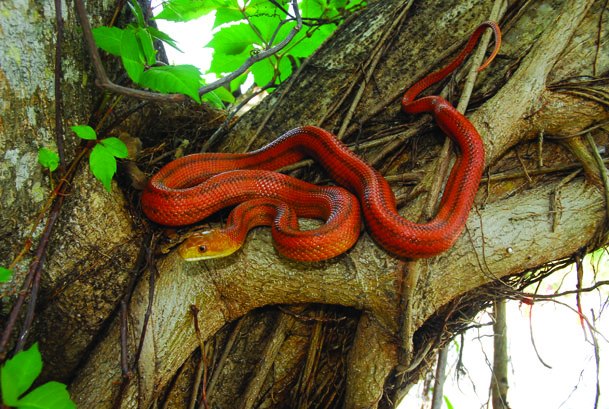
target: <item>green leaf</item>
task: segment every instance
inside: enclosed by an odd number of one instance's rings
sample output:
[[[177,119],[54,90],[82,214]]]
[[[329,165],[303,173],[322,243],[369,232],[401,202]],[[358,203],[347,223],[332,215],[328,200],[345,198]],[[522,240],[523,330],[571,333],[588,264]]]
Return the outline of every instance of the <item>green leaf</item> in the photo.
[[[36,343],[29,350],[20,352],[11,359],[7,360],[5,364],[0,371],[0,385],[4,404],[10,406],[17,406],[18,399],[22,394],[28,390],[36,378],[40,374],[42,367],[42,360]]]
[[[54,152],[44,148],[40,148],[38,158],[39,162],[42,166],[47,167],[52,171],[53,171],[57,168],[59,163],[59,159],[58,155]]]
[[[447,405],[447,408],[450,409],[454,409],[454,407],[448,398],[444,395],[443,397]]]
[[[228,7],[221,7],[217,9],[215,19],[212,28],[213,29],[224,24],[241,21],[244,20],[244,16],[240,10]]]
[[[309,18],[320,18],[324,13],[326,8],[326,4],[321,0],[304,0],[300,6],[302,17]]]
[[[96,140],[97,136],[94,129],[89,126],[83,125],[77,125],[79,126],[74,126],[70,127],[76,134],[79,137],[86,140]]]
[[[235,99],[231,92],[229,92],[226,88],[222,87],[220,87],[213,91],[222,101],[225,101],[229,103],[234,103]]]
[[[163,4],[163,10],[154,19],[162,19],[172,21],[179,21],[184,22],[196,19],[207,14],[226,3],[222,0],[169,0]]]
[[[129,76],[134,82],[138,83],[141,75],[145,67],[145,63],[144,56],[137,39],[134,31],[129,29],[124,29],[121,41],[121,56],[123,64]]]
[[[248,15],[263,14],[272,15],[276,15],[285,20],[286,14],[274,4],[267,0],[252,0],[246,5],[245,10]],[[282,5],[284,10],[289,9],[289,0],[284,0],[282,1],[277,1],[277,3]]]
[[[48,382],[34,390],[18,401],[17,405],[19,409],[76,409],[76,405],[70,400],[70,396],[66,389],[66,385],[58,382]]]
[[[288,53],[299,57],[306,58],[310,56],[336,28],[336,25],[331,24],[313,28],[315,29],[303,33],[304,39],[301,41],[297,42],[300,36],[300,32],[289,46]]]
[[[273,78],[275,74],[275,69],[274,65],[271,61],[274,59],[270,58],[259,62],[253,65],[250,69],[254,76],[255,83],[259,86],[264,86],[270,82]]]
[[[137,31],[137,36],[139,40],[141,46],[144,52],[147,64],[150,66],[154,65],[156,62],[155,56],[157,51],[154,48],[152,37],[150,33],[146,30],[142,29]]]
[[[156,39],[158,39],[166,43],[174,48],[179,51],[182,52],[177,46],[177,44],[175,40],[174,40],[168,35],[162,31],[150,26],[149,26],[145,29]]]
[[[106,147],[110,152],[114,156],[120,158],[126,158],[128,155],[128,151],[126,145],[122,141],[117,138],[113,137],[109,137],[100,141],[100,143]]]
[[[95,41],[98,47],[111,54],[115,55],[120,56],[121,48],[121,41],[123,30],[119,28],[115,27],[108,27],[102,26],[97,28],[93,28],[92,30]]]
[[[337,9],[345,8],[347,1],[348,0],[331,0],[330,3],[330,7]]]
[[[234,71],[240,67],[244,63],[246,59],[250,57],[250,52],[255,49],[250,44],[250,47],[244,50],[241,54],[233,55],[228,55],[220,53],[216,51],[213,54],[213,58],[208,73],[214,73],[218,76],[220,76],[224,73],[229,73]]]
[[[225,109],[225,107],[221,100],[216,94],[214,91],[212,91],[205,94],[201,97],[201,99],[207,101],[213,106],[219,109]]]
[[[94,176],[101,181],[108,191],[111,192],[111,180],[117,169],[116,160],[113,154],[106,147],[101,144],[97,144],[93,149],[90,155],[89,162],[91,170]]]
[[[248,77],[249,74],[246,70],[246,72],[242,74],[231,82],[230,85],[230,89],[231,93],[236,91],[239,87],[245,83]]]
[[[291,74],[293,70],[296,66],[295,65],[296,63],[293,64],[287,56],[285,56],[280,60],[279,65],[279,82],[282,82],[286,80]]]
[[[143,73],[140,79],[140,84],[154,90],[164,93],[181,93],[189,96],[200,103],[200,98],[198,94],[198,89],[201,84],[201,73],[197,67],[190,65],[176,65],[172,66],[153,67]]]
[[[137,22],[140,27],[145,27],[146,25],[144,17],[143,12],[137,0],[132,1],[134,2],[130,1],[127,3],[130,8],[134,14]]]
[[[261,41],[255,34],[247,22],[220,29],[214,36],[212,40],[205,46],[214,49],[214,60],[216,55],[216,54],[235,55],[243,53],[244,51],[253,49],[252,43],[261,45]]]
[[[9,280],[13,272],[12,270],[7,269],[3,267],[0,267],[0,282],[5,282]]]
[[[258,16],[253,16],[249,19],[254,25],[263,38],[265,46],[268,45],[280,21],[280,18],[271,16],[263,15]],[[275,38],[275,43],[276,43],[284,39],[283,38],[279,38]],[[260,44],[259,38],[256,42]]]

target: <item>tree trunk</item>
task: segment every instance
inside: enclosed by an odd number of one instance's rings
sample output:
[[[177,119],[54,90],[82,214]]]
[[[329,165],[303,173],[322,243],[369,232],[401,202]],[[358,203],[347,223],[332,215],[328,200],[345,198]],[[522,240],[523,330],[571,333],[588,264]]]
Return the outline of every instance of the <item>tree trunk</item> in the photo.
[[[507,327],[506,300],[495,300],[493,307],[493,314],[494,322],[493,326],[494,338],[494,348],[493,369],[491,381],[492,405],[493,409],[510,409],[507,398],[508,384],[508,348]]]
[[[412,83],[447,64],[479,22],[494,18],[504,31],[499,56],[478,76],[468,116],[485,143],[487,171],[465,229],[455,246],[440,256],[417,262],[403,261],[380,247],[364,231],[354,249],[327,262],[301,263],[282,258],[274,248],[267,228],[251,232],[243,249],[228,258],[187,264],[174,252],[153,258],[153,267],[138,278],[133,295],[125,297],[131,275],[138,275],[137,254],[150,227],[139,211],[138,195],[119,178],[109,195],[82,164],[66,199],[46,257],[39,305],[30,341],[40,341],[46,377],[70,383],[69,390],[79,408],[140,407],[161,406],[188,407],[193,381],[199,353],[192,354],[205,341],[208,346],[205,400],[212,408],[271,407],[392,408],[426,369],[425,360],[492,296],[498,280],[523,273],[605,244],[606,203],[592,152],[577,133],[608,118],[606,104],[592,87],[607,91],[606,82],[568,85],[566,79],[606,77],[609,66],[607,35],[604,1],[581,0],[514,2],[494,8],[490,2],[463,0],[413,2],[389,0],[375,2],[348,21],[307,61],[303,69],[237,122],[217,149],[234,153],[262,146],[293,127],[310,123],[344,135],[345,141],[363,143],[389,134],[395,137],[381,148],[360,149],[357,153],[395,180],[419,180],[416,186],[394,184],[404,218],[418,220],[426,201],[444,136],[428,117],[402,114],[398,100]],[[51,187],[36,161],[38,147],[54,145],[53,55],[55,26],[54,11],[50,2],[29,7],[12,0],[5,2],[8,12],[0,14],[2,103],[0,124],[2,211],[0,252],[5,268],[20,251]],[[86,124],[103,96],[94,81],[71,3],[63,13],[65,22],[62,118],[66,125]],[[151,104],[120,125],[120,131],[141,137],[148,147],[156,146],[167,130],[190,114],[193,134],[205,126],[205,109]],[[121,399],[120,298],[128,300],[128,358],[133,372]],[[88,1],[87,9],[93,25],[105,23],[114,10],[103,10],[107,3]],[[152,309],[138,362],[134,361],[148,308],[150,283],[154,283]],[[598,147],[607,144],[607,135],[599,128],[590,131]],[[319,177],[317,166],[301,169],[299,176],[311,180]],[[66,153],[72,160],[77,143],[69,134]],[[468,63],[455,76],[459,85],[472,64]],[[22,274],[32,260],[26,257],[15,269]],[[115,119],[138,101],[121,104]],[[413,122],[420,131],[414,134],[402,125]],[[3,297],[3,313],[7,315],[10,297]],[[377,66],[370,65],[376,52],[382,53]],[[364,96],[351,105],[360,86]],[[198,308],[196,331],[191,306]],[[120,69],[109,62],[110,73]],[[10,294],[15,282],[3,288]],[[354,116],[343,124],[351,109]]]

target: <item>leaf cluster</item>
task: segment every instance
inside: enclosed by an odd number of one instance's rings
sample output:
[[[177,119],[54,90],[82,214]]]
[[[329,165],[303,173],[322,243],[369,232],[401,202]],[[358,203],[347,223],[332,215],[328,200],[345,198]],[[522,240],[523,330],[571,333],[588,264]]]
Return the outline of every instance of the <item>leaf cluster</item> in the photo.
[[[237,0],[215,0],[203,2],[195,0],[168,0],[164,5],[164,10],[156,17],[176,21],[185,21],[216,11],[214,29],[219,27],[212,39],[205,47],[213,48],[213,58],[209,72],[219,76],[234,71],[251,55],[270,48],[285,37],[298,24],[288,10],[289,1],[249,0],[242,7]],[[299,5],[305,26],[286,48],[268,58],[253,65],[249,71],[253,74],[255,83],[261,86],[271,83],[277,84],[285,80],[301,63],[303,59],[309,57],[349,13],[364,6],[366,2],[362,0],[302,0]],[[233,91],[246,80],[247,73],[232,81],[230,89]]]
[[[0,386],[2,394],[2,401],[5,406],[16,407],[20,409],[75,409],[76,405],[71,401],[65,384],[52,381],[44,384],[40,386],[23,396],[31,387],[36,378],[38,377],[42,369],[42,359],[36,343],[28,350],[19,352],[15,357],[6,361],[0,372]]]
[[[237,70],[250,56],[269,49],[286,37],[298,24],[289,9],[290,0],[164,0],[163,9],[155,18],[176,22],[186,22],[215,12],[215,19],[212,29],[217,29],[212,40],[205,47],[214,49],[212,63],[208,73],[213,73],[218,77]],[[148,25],[138,2],[129,2],[129,6],[137,20],[123,29],[115,27],[99,27],[92,30],[96,44],[109,53],[120,57],[127,73],[133,82],[147,88],[163,93],[183,93],[200,103],[199,88],[203,83],[199,69],[191,65],[159,65],[153,44],[154,40],[159,40],[180,51],[175,41],[168,34]],[[365,0],[301,0],[299,5],[306,28],[299,31],[288,46],[264,60],[257,62],[230,84],[230,90],[221,87],[203,97],[215,105],[222,108],[221,101],[234,102],[233,92],[246,81],[249,74],[253,74],[255,83],[261,86],[278,84],[285,80],[334,30],[347,15],[367,4]]]
[[[87,140],[93,140],[97,141],[89,157],[89,162],[91,170],[95,177],[100,180],[109,192],[111,191],[111,180],[117,169],[116,158],[126,158],[129,154],[126,146],[122,141],[115,137],[111,137],[98,141],[96,133],[94,129],[88,126],[79,125],[71,127],[78,137]],[[59,159],[58,154],[42,147],[39,151],[39,161],[41,165],[47,167],[52,171],[56,169]],[[0,283],[4,272],[0,270]]]
[[[179,50],[174,40],[167,34],[153,27],[147,25],[142,11],[137,2],[128,3],[136,17],[136,23],[132,23],[123,29],[115,27],[99,27],[92,30],[95,41],[98,46],[107,52],[120,57],[127,73],[133,82],[147,88],[164,93],[179,93],[187,95],[200,103],[201,100],[197,90],[202,84],[201,74],[198,68],[192,65],[175,65],[171,66],[161,65],[156,61],[156,51],[153,44],[154,40],[159,40]]]
[[[111,181],[113,176],[117,170],[116,158],[125,158],[129,155],[126,145],[116,137],[110,137],[102,140],[98,141],[92,150],[89,159],[90,168],[95,177],[100,180],[109,192],[111,191]],[[97,140],[97,136],[92,127],[79,125],[70,128],[81,138],[87,140]]]

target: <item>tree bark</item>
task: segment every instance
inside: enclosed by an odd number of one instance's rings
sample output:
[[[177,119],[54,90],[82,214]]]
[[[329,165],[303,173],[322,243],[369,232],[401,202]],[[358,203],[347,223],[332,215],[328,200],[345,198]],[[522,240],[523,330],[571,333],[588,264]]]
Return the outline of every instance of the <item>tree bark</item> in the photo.
[[[493,409],[510,409],[507,398],[508,384],[508,348],[507,327],[506,300],[495,300],[493,307],[493,312],[494,322],[493,326],[494,338],[494,349],[493,368],[491,380],[492,405]]]
[[[576,143],[577,136],[556,143],[550,136],[568,136],[607,119],[606,101],[599,101],[589,83],[575,90],[560,82],[575,76],[606,76],[609,66],[607,43],[596,46],[598,37],[607,38],[607,24],[598,26],[605,2],[599,0],[514,2],[501,8],[502,49],[492,65],[480,73],[471,103],[477,107],[468,116],[485,142],[487,172],[465,230],[455,246],[440,256],[418,263],[418,269],[383,250],[364,231],[354,249],[329,261],[308,264],[290,261],[277,254],[267,229],[252,231],[243,249],[228,258],[187,264],[174,252],[156,258],[154,299],[140,357],[119,407],[147,407],[166,398],[178,400],[180,386],[190,394],[189,370],[179,371],[203,340],[214,344],[209,370],[218,370],[218,384],[206,397],[213,407],[236,407],[243,402],[245,391],[255,391],[250,401],[256,406],[297,407],[296,401],[346,408],[392,407],[418,378],[444,327],[457,318],[450,311],[466,311],[464,294],[505,277],[521,273],[605,244],[606,202],[590,152]],[[217,150],[235,152],[262,146],[293,127],[306,124],[318,125],[337,133],[344,127],[345,141],[362,143],[382,132],[393,134],[403,150],[371,148],[357,152],[371,163],[377,163],[387,175],[424,175],[416,186],[393,186],[404,204],[402,216],[415,221],[421,213],[436,166],[442,133],[438,130],[411,137],[401,124],[430,121],[401,114],[398,99],[412,83],[444,65],[457,53],[443,54],[452,44],[456,50],[479,23],[490,18],[491,3],[472,0],[410,2],[387,0],[374,3],[349,20],[306,63],[303,69],[237,122]],[[31,339],[40,341],[46,377],[70,383],[69,390],[79,408],[112,408],[120,389],[120,321],[114,313],[134,271],[145,222],[137,207],[137,196],[122,182],[109,195],[82,165],[61,213],[61,222],[48,253],[43,278],[43,295]],[[53,146],[52,82],[46,75],[52,68],[54,13],[48,3],[29,10],[17,1],[7,2],[11,12],[0,15],[0,31],[6,52],[0,52],[2,102],[0,129],[2,208],[0,253],[8,265],[21,248],[50,188],[36,161],[38,146]],[[71,5],[65,10],[66,32],[63,121],[68,125],[84,124],[103,94],[95,88]],[[194,110],[154,105],[130,118],[121,128],[153,147],[159,126]],[[140,338],[149,301],[150,269],[139,278],[129,305],[128,336],[131,366]],[[277,321],[294,320],[270,369],[264,352]],[[230,332],[228,322],[244,320],[222,366],[218,364]],[[95,26],[113,12],[90,0],[86,6]],[[588,165],[581,171],[556,172],[535,176],[535,172],[580,162]],[[299,171],[302,178],[319,179],[316,166]],[[599,129],[591,131],[598,146],[607,144],[606,134]],[[195,330],[190,305],[197,306],[200,337]],[[354,108],[350,106],[358,87],[363,87],[363,97]],[[520,172],[521,177],[499,180],[493,175]],[[258,365],[266,370],[264,379],[252,379]],[[376,51],[383,52],[376,67],[368,66]],[[362,71],[373,69],[371,81],[364,81]],[[73,136],[68,139],[69,153],[78,145]],[[458,84],[469,68],[467,64],[456,76]],[[16,266],[21,272],[31,260],[26,259]],[[606,82],[593,85],[607,92]],[[351,108],[351,121],[342,123]],[[4,297],[3,314],[10,306]],[[283,311],[270,306],[282,304]]]

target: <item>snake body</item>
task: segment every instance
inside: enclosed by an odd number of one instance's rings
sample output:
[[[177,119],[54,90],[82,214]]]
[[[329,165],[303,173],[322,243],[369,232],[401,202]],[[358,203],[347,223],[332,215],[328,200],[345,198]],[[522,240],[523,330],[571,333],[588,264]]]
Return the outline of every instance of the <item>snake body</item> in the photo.
[[[314,126],[305,126],[292,129],[267,145],[255,151],[241,154],[194,154],[176,160],[163,167],[149,182],[142,195],[142,208],[150,219],[161,224],[176,226],[197,222],[225,207],[260,198],[283,200],[294,206],[297,216],[325,218],[324,233],[308,233],[310,238],[303,250],[293,235],[279,238],[278,248],[287,256],[298,260],[313,261],[331,257],[349,248],[357,239],[359,232],[358,206],[345,196],[338,201],[329,193],[320,188],[271,171],[310,157],[319,162],[336,182],[357,196],[368,231],[377,242],[389,251],[402,257],[425,258],[440,254],[452,246],[462,232],[477,191],[484,166],[484,146],[474,126],[446,100],[435,95],[414,100],[421,91],[444,78],[458,67],[486,29],[491,28],[495,35],[495,47],[492,54],[479,70],[485,67],[496,56],[500,43],[500,33],[496,22],[485,22],[476,28],[462,52],[445,68],[421,80],[408,90],[402,100],[402,109],[408,113],[432,113],[443,131],[459,146],[460,155],[452,169],[436,216],[429,223],[421,224],[410,222],[399,215],[394,194],[382,175],[350,150],[330,132]],[[342,236],[349,238],[342,248],[325,253],[315,250],[329,246]],[[209,247],[194,240],[190,243],[185,243],[183,253],[203,251]],[[310,210],[322,202],[325,211]],[[284,230],[275,220],[274,230]]]

